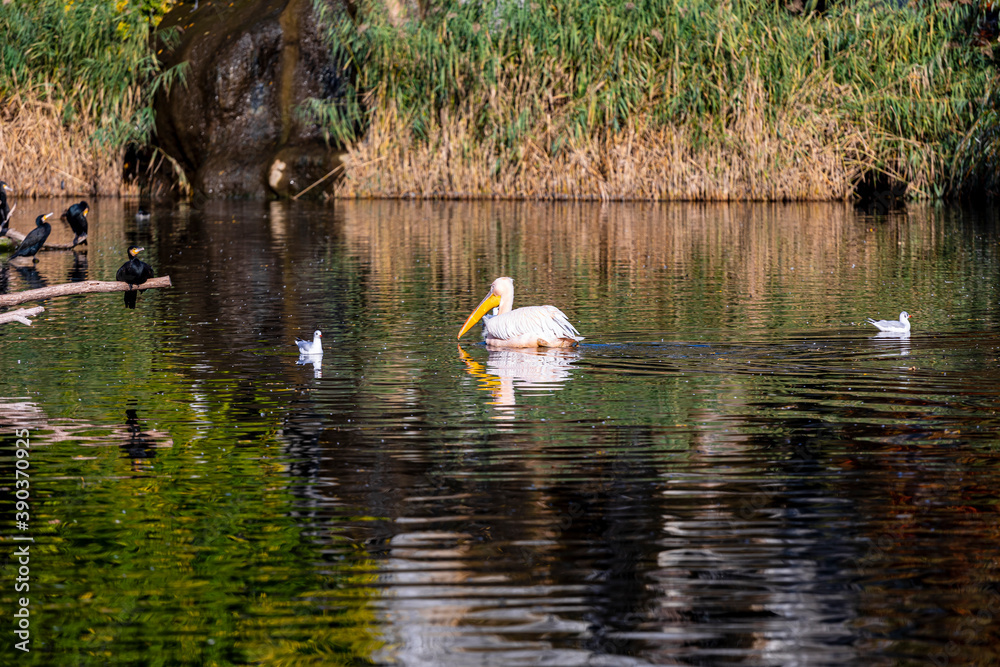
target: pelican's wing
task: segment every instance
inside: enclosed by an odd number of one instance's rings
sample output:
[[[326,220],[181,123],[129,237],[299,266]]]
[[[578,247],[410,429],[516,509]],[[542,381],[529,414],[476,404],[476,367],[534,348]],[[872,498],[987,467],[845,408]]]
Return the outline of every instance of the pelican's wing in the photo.
[[[496,316],[487,321],[485,328],[488,336],[503,340],[510,340],[525,335],[530,335],[549,340],[564,338],[580,341],[584,339],[562,312],[553,305],[523,307]]]

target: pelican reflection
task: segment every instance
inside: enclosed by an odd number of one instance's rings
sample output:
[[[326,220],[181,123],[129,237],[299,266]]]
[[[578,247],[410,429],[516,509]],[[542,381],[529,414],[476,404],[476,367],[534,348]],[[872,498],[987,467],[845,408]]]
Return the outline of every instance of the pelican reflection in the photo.
[[[516,405],[515,388],[523,392],[552,392],[561,389],[564,382],[570,378],[572,365],[582,355],[573,348],[555,348],[489,349],[486,364],[480,363],[458,346],[459,355],[467,367],[467,372],[479,380],[479,388],[490,393],[493,397],[491,404],[508,411]],[[514,416],[508,412],[509,418]]]

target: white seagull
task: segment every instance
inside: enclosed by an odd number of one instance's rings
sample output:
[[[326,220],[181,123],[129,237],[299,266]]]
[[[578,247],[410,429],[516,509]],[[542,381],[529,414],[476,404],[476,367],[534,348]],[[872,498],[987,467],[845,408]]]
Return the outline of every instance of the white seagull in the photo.
[[[321,342],[322,334],[319,330],[315,330],[312,341],[296,339],[296,343],[300,354],[305,355],[322,355],[323,351]]]
[[[868,317],[866,321],[884,332],[903,334],[910,332],[909,314],[905,311],[901,312],[898,320],[874,320]]]

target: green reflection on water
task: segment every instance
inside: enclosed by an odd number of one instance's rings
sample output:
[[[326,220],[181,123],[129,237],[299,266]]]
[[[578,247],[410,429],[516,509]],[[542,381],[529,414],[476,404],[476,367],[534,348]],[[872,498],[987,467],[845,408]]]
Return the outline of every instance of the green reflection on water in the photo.
[[[44,417],[90,392],[55,381],[43,394],[53,402],[30,403],[13,416],[40,426],[32,428],[31,473],[32,598],[33,652],[24,661],[48,665],[75,661],[154,664],[229,664],[256,661],[279,665],[292,656],[296,664],[358,664],[380,645],[373,627],[373,566],[365,553],[330,533],[314,540],[291,509],[302,503],[277,436],[282,415],[269,382],[249,390],[246,382],[212,379],[196,382],[205,398],[196,400],[183,370],[174,367],[148,377],[136,373],[104,386],[98,408],[92,400],[77,419]],[[136,367],[152,368],[152,350],[136,345],[129,355]],[[137,419],[117,418],[108,406],[133,406]],[[11,457],[2,465],[4,480],[14,477]],[[13,581],[15,566],[4,568],[4,581]],[[3,590],[4,608],[10,608],[12,590]]]
[[[977,225],[931,208],[879,219],[859,217],[846,207],[704,207],[456,205],[378,202],[337,204],[328,210],[272,205],[263,213],[245,203],[149,232],[163,243],[149,261],[174,275],[175,290],[145,293],[136,312],[124,311],[116,294],[54,301],[34,328],[0,331],[1,395],[9,397],[0,414],[0,431],[8,445],[15,426],[32,426],[32,530],[38,550],[35,661],[350,664],[372,661],[383,647],[386,597],[375,578],[389,566],[346,537],[352,524],[396,520],[405,500],[446,492],[470,496],[456,516],[482,514],[483,533],[522,535],[522,504],[543,537],[558,543],[560,516],[548,505],[599,488],[610,497],[618,481],[646,484],[636,507],[663,501],[662,479],[696,466],[722,491],[756,477],[791,486],[799,480],[779,465],[800,442],[836,444],[837,465],[854,465],[844,450],[901,442],[900,448],[955,441],[996,449],[995,438],[970,436],[969,427],[995,433],[996,353],[989,338],[998,326],[996,224]],[[588,340],[580,350],[563,355],[494,355],[470,335],[456,348],[457,328],[492,279],[502,273],[516,276],[519,304],[554,303],[566,310]],[[106,221],[91,239],[90,277],[114,271],[131,230]],[[903,306],[915,313],[912,341],[878,341],[859,324],[864,316],[892,316]],[[294,363],[292,339],[320,327],[329,341],[320,378]],[[705,501],[697,477],[683,493],[693,513],[737,510]],[[310,493],[319,481],[338,489],[314,516]],[[858,481],[872,489],[910,465],[890,458],[884,475]],[[45,257],[39,270],[56,283],[69,258]],[[310,423],[309,453],[288,432],[292,421]],[[0,487],[13,477],[9,455],[0,464]],[[877,496],[859,526],[886,510]],[[510,504],[511,520],[496,516],[497,495]],[[643,556],[655,563],[656,527]],[[299,470],[307,453],[317,458],[313,472]],[[5,610],[14,598],[9,585],[0,591]]]

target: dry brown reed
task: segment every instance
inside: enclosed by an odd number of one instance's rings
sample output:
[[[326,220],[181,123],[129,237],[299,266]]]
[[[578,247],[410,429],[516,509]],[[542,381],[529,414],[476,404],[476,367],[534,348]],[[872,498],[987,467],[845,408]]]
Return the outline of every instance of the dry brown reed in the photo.
[[[928,5],[901,11],[875,0],[840,5],[821,15],[795,16],[778,6],[751,0],[617,3],[605,0],[541,3],[449,3],[402,30],[386,18],[379,2],[359,3],[365,21],[358,26],[315,0],[322,23],[329,24],[328,43],[339,59],[356,66],[355,94],[335,102],[314,100],[304,115],[326,129],[331,139],[351,147],[339,196],[473,197],[626,200],[835,200],[847,198],[862,180],[908,183],[913,198],[937,198],[962,188],[951,180],[956,146],[992,85],[993,68],[961,39],[969,12]]]
[[[123,182],[124,149],[100,147],[93,140],[98,124],[95,119],[79,116],[69,125],[58,107],[30,93],[17,93],[0,101],[0,177],[16,188],[18,197],[117,195],[138,195],[138,185]]]
[[[427,141],[416,141],[390,102],[381,103],[364,138],[347,152],[344,177],[336,195],[347,197],[512,198],[622,200],[841,200],[849,197],[860,175],[887,157],[876,152],[872,131],[837,116],[832,106],[817,103],[838,91],[835,84],[803,94],[801,102],[782,111],[775,121],[768,120],[765,88],[758,77],[748,77],[739,106],[729,112],[720,141],[699,141],[689,126],[649,127],[641,118],[632,120],[621,132],[599,132],[555,155],[539,147],[549,145],[561,119],[548,115],[546,125],[525,133],[530,138],[510,149],[499,141],[485,142],[473,136],[474,112],[471,107],[456,117],[445,117],[427,127]],[[912,185],[919,192],[924,178]]]

